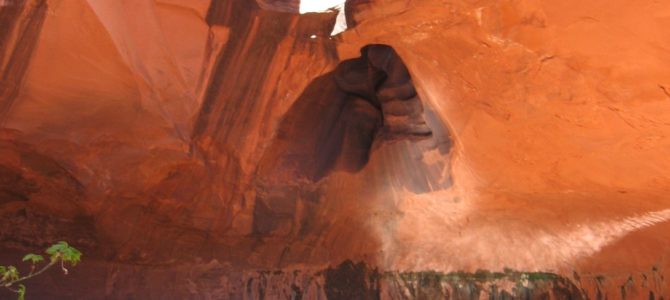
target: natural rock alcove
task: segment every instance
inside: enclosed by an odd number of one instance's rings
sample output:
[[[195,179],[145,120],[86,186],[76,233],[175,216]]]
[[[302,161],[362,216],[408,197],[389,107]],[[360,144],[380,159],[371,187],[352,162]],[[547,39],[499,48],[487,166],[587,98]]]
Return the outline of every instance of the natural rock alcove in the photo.
[[[279,127],[276,139],[268,149],[259,166],[260,177],[267,176],[285,178],[305,178],[316,182],[334,170],[343,170],[355,173],[365,166],[376,143],[393,140],[426,138],[432,134],[431,130],[423,119],[423,105],[417,93],[408,70],[398,55],[389,45],[369,45],[361,48],[361,57],[343,61],[331,72],[320,76],[309,84],[304,91],[287,112]]]

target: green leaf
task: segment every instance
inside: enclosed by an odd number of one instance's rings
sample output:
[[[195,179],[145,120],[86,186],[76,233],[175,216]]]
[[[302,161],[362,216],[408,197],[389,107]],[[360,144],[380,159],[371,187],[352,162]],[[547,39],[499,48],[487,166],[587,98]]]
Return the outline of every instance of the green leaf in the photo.
[[[43,256],[31,253],[26,255],[25,255],[22,260],[23,261],[30,261],[34,264],[40,262],[44,260],[44,258]]]
[[[19,284],[18,293],[18,300],[25,300],[25,295],[26,289],[25,285],[21,284]]]
[[[3,275],[7,270],[8,269],[4,266],[0,266],[0,275]]]
[[[11,281],[18,280],[19,277],[19,273],[15,266],[9,266],[5,274],[7,275],[7,276]],[[3,278],[5,277],[4,275]]]
[[[63,252],[63,260],[72,264],[73,265],[75,265],[80,261],[82,253],[76,249],[72,247],[67,247]]]
[[[60,241],[47,249],[46,253],[50,255],[51,261],[57,261],[58,259],[62,259],[62,261],[75,265],[81,261],[81,252],[75,248],[70,246],[66,241]]]
[[[52,256],[62,252],[69,247],[68,243],[64,241],[61,241],[49,247],[46,251],[46,253],[52,255]]]

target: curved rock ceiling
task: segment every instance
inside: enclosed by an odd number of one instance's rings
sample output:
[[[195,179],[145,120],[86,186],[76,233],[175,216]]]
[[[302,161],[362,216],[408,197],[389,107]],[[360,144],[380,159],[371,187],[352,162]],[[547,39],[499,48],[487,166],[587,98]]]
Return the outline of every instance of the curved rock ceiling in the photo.
[[[670,121],[670,38],[670,3],[648,0],[479,1],[405,0],[351,1],[335,10],[340,3],[284,1],[190,0],[0,0],[0,218],[0,264],[16,263],[22,255],[63,239],[84,251],[84,261],[65,278],[55,272],[29,282],[29,297],[36,299],[476,299],[661,299],[670,297],[670,198]],[[344,17],[349,29],[331,37],[337,19]]]

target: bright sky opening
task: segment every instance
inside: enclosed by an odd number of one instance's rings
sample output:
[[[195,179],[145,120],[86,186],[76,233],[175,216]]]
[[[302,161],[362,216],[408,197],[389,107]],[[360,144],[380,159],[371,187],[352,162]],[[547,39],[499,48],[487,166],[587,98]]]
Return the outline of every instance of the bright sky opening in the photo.
[[[301,14],[310,13],[327,12],[333,10],[337,10],[338,12],[335,25],[331,33],[331,37],[332,36],[339,34],[347,29],[347,25],[345,12],[344,8],[346,0],[302,0],[300,3],[299,11]]]

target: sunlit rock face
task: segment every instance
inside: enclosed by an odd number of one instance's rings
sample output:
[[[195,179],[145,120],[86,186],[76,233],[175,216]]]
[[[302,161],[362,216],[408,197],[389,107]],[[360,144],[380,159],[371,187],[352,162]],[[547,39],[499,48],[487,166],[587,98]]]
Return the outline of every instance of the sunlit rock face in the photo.
[[[392,299],[481,298],[661,299],[669,297],[670,185],[670,122],[670,62],[667,29],[670,25],[670,5],[660,1],[489,1],[387,0],[336,2],[319,1],[155,0],[114,1],[90,0],[0,0],[0,215],[4,226],[0,234],[0,264],[17,263],[24,252],[35,251],[57,240],[67,240],[84,252],[84,261],[65,278],[55,271],[28,283],[30,295],[38,299],[189,299]],[[331,36],[342,15],[348,29]]]

